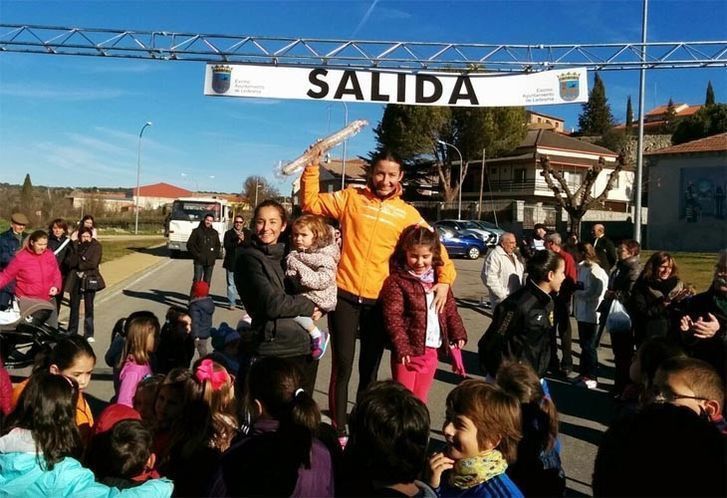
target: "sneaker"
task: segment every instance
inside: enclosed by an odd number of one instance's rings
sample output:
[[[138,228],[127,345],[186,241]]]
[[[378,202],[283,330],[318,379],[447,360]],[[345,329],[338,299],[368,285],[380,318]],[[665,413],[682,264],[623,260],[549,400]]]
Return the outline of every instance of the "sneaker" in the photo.
[[[93,336],[88,336],[90,337],[86,337],[87,342],[91,344],[91,343],[95,343],[95,340]]]
[[[597,389],[598,384],[597,380],[589,378],[589,377],[584,376],[580,378],[580,379],[577,383],[578,387],[583,387],[587,389],[592,390]]]
[[[330,339],[330,335],[328,332],[321,330],[321,336],[312,340],[312,355],[314,360],[319,360],[325,353],[327,349]]]

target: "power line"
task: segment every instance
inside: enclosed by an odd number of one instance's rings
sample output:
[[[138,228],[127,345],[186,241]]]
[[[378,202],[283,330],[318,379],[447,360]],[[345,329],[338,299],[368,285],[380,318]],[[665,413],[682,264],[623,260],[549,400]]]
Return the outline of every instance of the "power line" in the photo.
[[[573,67],[586,67],[592,70],[665,69],[727,67],[727,41],[688,41],[637,43],[566,44],[543,44],[523,45],[349,40],[183,33],[13,24],[0,24],[0,52],[27,53],[78,56],[94,56],[115,58],[278,65],[283,66],[326,66],[332,68],[453,71],[532,72]],[[641,61],[642,46],[647,48],[648,57],[645,62]]]

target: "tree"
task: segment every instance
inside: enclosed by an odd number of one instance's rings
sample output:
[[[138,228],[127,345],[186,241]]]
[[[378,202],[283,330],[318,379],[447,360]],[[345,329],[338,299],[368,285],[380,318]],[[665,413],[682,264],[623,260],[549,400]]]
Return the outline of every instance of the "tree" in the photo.
[[[416,166],[420,174],[431,172],[418,166],[423,158],[434,158],[434,170],[440,181],[444,202],[449,202],[456,198],[461,187],[459,178],[466,178],[468,161],[481,158],[484,148],[488,157],[495,157],[516,147],[521,141],[526,133],[524,108],[458,108],[396,105],[391,104],[386,107],[381,121],[375,130],[379,150],[386,148],[399,154],[403,160]],[[460,157],[451,147],[440,144],[439,139],[456,146],[462,154],[463,165],[459,165]]]
[[[667,105],[664,118],[664,122],[661,126],[662,132],[666,134],[673,134],[676,128],[677,122],[677,114],[675,106],[672,98],[670,98]]]
[[[273,186],[268,180],[261,176],[254,175],[247,177],[243,183],[243,186],[241,195],[253,206],[263,200],[275,198],[280,196],[278,189]]]
[[[589,95],[589,100],[582,105],[582,112],[579,116],[579,127],[581,135],[601,135],[614,126],[614,120],[607,100],[605,86],[598,73],[596,73],[593,87]]]
[[[624,164],[624,157],[620,156],[602,192],[597,195],[591,193],[600,174],[605,166],[605,160],[601,156],[597,163],[587,171],[583,181],[576,191],[572,192],[561,171],[554,168],[546,155],[539,158],[541,169],[541,174],[549,188],[553,191],[557,203],[569,214],[571,221],[570,231],[580,233],[581,221],[586,212],[605,201],[609,193],[614,187]]]
[[[634,120],[632,105],[631,96],[629,95],[627,100],[626,115],[626,121],[625,125],[627,130],[629,131],[632,129],[633,125],[633,118]]]
[[[715,96],[713,88],[710,80],[707,87],[706,91],[705,102],[704,106],[710,106],[715,105]]]
[[[672,136],[672,144],[676,145],[694,140],[721,133],[727,132],[727,104],[713,104],[715,105],[705,106],[692,115],[684,119],[680,120]]]
[[[35,213],[35,206],[33,194],[33,187],[31,179],[29,174],[26,174],[21,191],[21,200],[20,198],[21,209],[25,212],[28,217],[33,218]]]

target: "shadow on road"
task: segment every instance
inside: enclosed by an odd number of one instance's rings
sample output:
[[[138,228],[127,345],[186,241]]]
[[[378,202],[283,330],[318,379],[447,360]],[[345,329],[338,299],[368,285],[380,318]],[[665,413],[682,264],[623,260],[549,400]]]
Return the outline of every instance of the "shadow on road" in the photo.
[[[470,299],[455,298],[458,308],[462,308],[470,310],[480,314],[489,318],[492,318],[492,311],[488,308],[484,308],[478,301],[474,301]]]
[[[160,246],[140,248],[138,247],[132,248],[135,252],[152,255],[154,256],[163,257],[169,256],[169,251],[165,245],[158,245]]]
[[[572,384],[571,382],[548,377],[548,386],[559,412],[565,414],[579,418],[596,422],[606,426],[610,425],[616,413],[613,403],[609,396],[606,392],[595,390],[589,390]]]
[[[164,291],[156,289],[151,289],[148,291],[137,291],[126,289],[122,293],[126,296],[142,300],[156,302],[172,306],[178,306],[187,307],[189,300],[189,296],[182,293],[171,291]]]

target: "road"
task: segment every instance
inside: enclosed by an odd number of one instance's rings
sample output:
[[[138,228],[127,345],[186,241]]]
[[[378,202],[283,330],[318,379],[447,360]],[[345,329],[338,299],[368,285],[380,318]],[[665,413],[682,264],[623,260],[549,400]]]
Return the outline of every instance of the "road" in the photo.
[[[110,368],[103,363],[103,355],[108,346],[111,331],[116,320],[136,310],[149,309],[162,319],[168,307],[172,305],[186,306],[191,285],[192,261],[188,259],[170,259],[160,256],[158,261],[147,270],[99,294],[96,301],[96,341],[94,348],[99,359],[88,393],[100,402],[109,400],[113,393]],[[590,495],[591,476],[597,445],[613,414],[612,403],[604,390],[589,391],[573,386],[564,380],[550,379],[549,383],[560,414],[560,423],[563,464],[568,478],[569,495]],[[476,350],[477,341],[490,322],[489,314],[478,304],[484,291],[480,278],[482,259],[476,261],[455,260],[458,276],[454,289],[461,314],[469,335],[464,358],[468,370],[474,377],[478,374]],[[442,441],[441,430],[444,417],[444,402],[447,394],[460,379],[451,372],[449,365],[441,363],[428,403],[431,414],[433,439]],[[330,354],[326,354],[321,362],[314,396],[322,408],[327,408],[328,383],[331,369]],[[219,261],[213,273],[212,294],[217,305],[226,305],[225,288],[225,273]],[[602,379],[606,384],[612,383],[613,365],[610,348],[600,348]],[[239,310],[231,311],[218,306],[213,319],[214,326],[224,321],[235,325],[243,313]],[[380,379],[390,376],[388,353],[386,353],[380,372]],[[355,373],[350,386],[350,399],[354,400],[357,380]],[[580,350],[574,345],[576,360]]]

